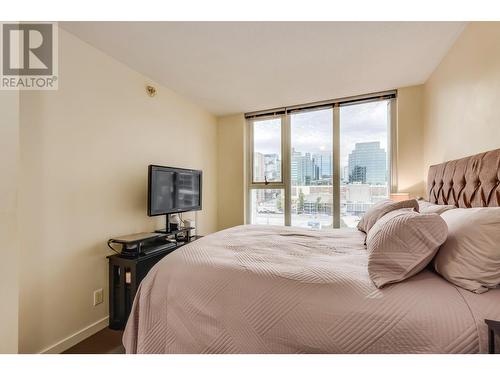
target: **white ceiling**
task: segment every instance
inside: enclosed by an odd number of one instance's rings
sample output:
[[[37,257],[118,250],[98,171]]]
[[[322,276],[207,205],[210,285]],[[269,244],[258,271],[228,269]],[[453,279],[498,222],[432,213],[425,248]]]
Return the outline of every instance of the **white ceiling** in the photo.
[[[157,82],[168,87],[217,115],[253,111],[362,94],[424,83],[439,63],[465,26],[463,22],[168,22],[62,22],[61,27]]]

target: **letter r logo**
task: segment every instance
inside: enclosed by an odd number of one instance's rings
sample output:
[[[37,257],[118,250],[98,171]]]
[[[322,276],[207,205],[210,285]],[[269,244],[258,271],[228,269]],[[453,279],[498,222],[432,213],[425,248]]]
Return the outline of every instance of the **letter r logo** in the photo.
[[[43,75],[53,75],[53,33],[52,24],[3,24],[2,35],[2,75],[13,75],[17,76],[34,75],[38,76]]]

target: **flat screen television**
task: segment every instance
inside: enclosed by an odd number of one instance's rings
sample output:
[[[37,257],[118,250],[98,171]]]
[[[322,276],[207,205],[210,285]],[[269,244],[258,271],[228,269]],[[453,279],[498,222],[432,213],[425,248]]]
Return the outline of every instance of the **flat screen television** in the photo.
[[[201,210],[202,206],[202,171],[196,170],[150,165],[148,168],[148,215],[151,216],[165,215],[189,211]]]

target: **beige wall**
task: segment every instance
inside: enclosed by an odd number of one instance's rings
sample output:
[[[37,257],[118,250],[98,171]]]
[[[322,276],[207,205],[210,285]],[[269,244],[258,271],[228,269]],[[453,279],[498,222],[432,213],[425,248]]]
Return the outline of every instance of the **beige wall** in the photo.
[[[246,121],[243,114],[235,114],[237,115],[226,116],[218,118],[217,123],[217,150],[218,172],[218,223],[219,229],[223,229],[238,225],[244,224],[245,212],[245,147],[245,131]]]
[[[423,165],[423,85],[416,86],[406,87],[398,89],[398,97],[397,101],[398,113],[397,171],[398,189],[401,192],[409,192],[411,197],[425,196],[424,182],[421,172]]]
[[[108,281],[106,240],[114,236],[150,230],[164,226],[163,217],[149,218],[146,213],[148,163],[202,169],[204,173],[203,209],[197,216],[198,232],[205,234],[217,230],[217,155],[216,118],[164,87],[158,86],[158,95],[152,99],[145,94],[145,86],[148,79],[61,29],[59,35],[59,91],[23,92],[21,96],[20,136],[21,148],[20,219],[22,252],[21,257],[19,343],[21,352],[30,353],[42,351],[108,316],[107,289]],[[103,287],[106,302],[93,308],[93,290]]]
[[[424,90],[424,153],[423,174],[426,176],[428,166],[448,160],[454,159],[500,147],[500,22],[489,23],[473,22],[468,25],[425,85]]]
[[[17,353],[18,349],[18,269],[19,258],[17,209],[18,195],[19,136],[19,96],[17,91],[0,91],[0,111],[1,115],[0,126],[0,148],[1,152],[0,165],[0,238],[3,242],[0,251],[0,353]]]

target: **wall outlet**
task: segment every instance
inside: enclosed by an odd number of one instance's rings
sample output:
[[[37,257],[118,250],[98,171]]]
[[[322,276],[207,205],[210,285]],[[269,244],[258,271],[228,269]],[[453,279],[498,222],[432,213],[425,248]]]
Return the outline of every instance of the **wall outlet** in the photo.
[[[101,288],[102,289],[95,290],[93,296],[93,305],[96,306],[99,304],[103,303],[103,289]]]

